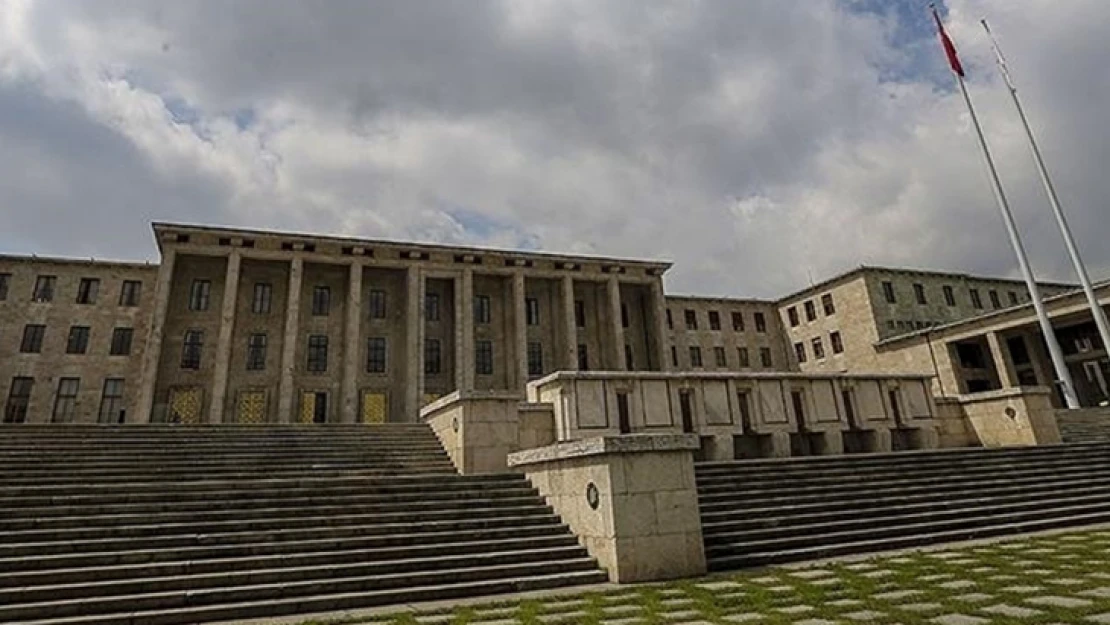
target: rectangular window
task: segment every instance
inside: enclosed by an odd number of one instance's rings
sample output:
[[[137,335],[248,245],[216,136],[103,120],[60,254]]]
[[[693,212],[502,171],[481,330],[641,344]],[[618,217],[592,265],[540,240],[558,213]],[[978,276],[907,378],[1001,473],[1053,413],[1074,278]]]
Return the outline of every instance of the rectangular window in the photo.
[[[738,332],[743,332],[745,328],[743,313],[739,311],[735,311],[731,313],[731,318],[733,331]]]
[[[71,326],[67,340],[66,354],[82,354],[86,353],[88,344],[90,329],[88,326]]]
[[[823,344],[822,339],[819,337],[812,339],[812,347],[814,355],[814,359],[817,360],[823,359],[825,356]]]
[[[747,347],[737,347],[738,357],[739,368],[750,368],[750,358],[749,351]]]
[[[24,423],[27,417],[28,407],[34,380],[29,377],[16,377],[12,379],[3,420],[4,423]]]
[[[55,399],[52,420],[55,423],[68,423],[73,421],[75,413],[76,401],[80,382],[79,378],[64,377],[59,379],[59,382]]]
[[[629,434],[631,430],[629,404],[627,392],[616,392],[618,419],[618,429],[621,434]]]
[[[766,333],[766,323],[764,313],[760,312],[753,313],[756,330],[757,333]]]
[[[124,380],[120,378],[107,378],[104,382],[99,410],[98,419],[99,423],[117,423],[122,422],[123,400],[123,384]]]
[[[844,351],[841,334],[837,331],[835,331],[830,333],[830,341],[833,353],[836,354],[840,354]]]
[[[916,282],[913,286],[916,302],[920,305],[927,305],[927,300],[924,285]]]
[[[42,348],[46,326],[39,324],[30,324],[25,326],[20,349],[21,353],[40,353]]]
[[[666,325],[668,329],[673,329],[674,325],[673,320],[673,315],[671,309],[666,309],[665,313],[666,319]]]
[[[832,293],[828,293],[821,296],[821,301],[823,310],[825,315],[828,316],[835,314],[835,307]]]
[[[689,346],[689,352],[691,367],[703,367],[702,356],[701,351],[699,346]]]
[[[330,288],[326,286],[315,286],[313,290],[312,307],[312,316],[325,316],[329,315],[330,309]]]
[[[323,373],[327,371],[328,365],[328,337],[325,335],[310,335],[308,340],[307,361],[307,371],[314,373]]]
[[[121,286],[121,290],[119,300],[119,306],[130,307],[138,306],[141,295],[141,281],[133,280],[124,280]]]
[[[999,295],[997,291],[992,289],[988,294],[993,308],[998,309],[1002,308],[1002,306]]]
[[[7,273],[0,273],[0,301],[6,300],[8,295],[11,274]]]
[[[944,285],[942,288],[945,301],[946,305],[950,307],[956,306],[956,302],[953,288],[948,285]]]
[[[53,300],[56,282],[56,276],[47,275],[37,276],[32,295],[32,301],[37,302],[49,302]]]
[[[579,343],[577,347],[577,362],[579,371],[589,371],[589,359],[586,344]]]
[[[969,291],[972,304],[975,309],[983,309],[983,305],[979,291],[976,289],[970,289]]]
[[[387,316],[387,299],[385,290],[375,289],[371,289],[369,293],[369,317],[372,319],[385,319]]]
[[[574,310],[576,327],[581,328],[586,328],[586,323],[585,306],[583,300],[575,300],[574,305]]]
[[[760,354],[761,366],[765,368],[769,368],[773,367],[772,353],[770,349],[771,348],[763,347],[760,350]]]
[[[711,330],[716,331],[720,331],[721,327],[720,316],[718,311],[709,311],[708,314],[709,325]]]
[[[678,362],[677,349],[675,346],[671,346],[671,354],[672,366],[676,368],[678,367]]]
[[[269,283],[261,283],[254,283],[252,303],[252,313],[257,314],[270,314],[272,305],[272,285]]]
[[[187,369],[196,370],[200,368],[201,355],[203,344],[203,332],[199,330],[187,330],[184,336],[181,364],[181,369]]]
[[[751,406],[751,391],[745,390],[740,390],[737,395],[737,400],[741,421],[741,431],[744,433],[751,433],[753,429],[752,425]]]
[[[527,347],[527,363],[529,376],[539,376],[543,374],[543,356],[542,343],[538,342],[528,342]]]
[[[491,300],[489,296],[485,295],[478,295],[474,297],[474,321],[478,324],[487,324],[491,323]]]
[[[424,366],[425,374],[434,375],[440,374],[442,369],[441,357],[441,345],[439,339],[426,339],[424,346]]]
[[[715,346],[714,349],[715,366],[718,368],[727,368],[727,357],[725,349],[723,346]]]
[[[1013,291],[1008,292],[1009,301],[1011,306],[1017,306],[1019,303],[1019,297],[1017,293]]]
[[[81,278],[79,282],[76,303],[81,304],[96,304],[100,282],[100,280],[95,278]]]
[[[486,340],[479,340],[475,342],[475,370],[478,375],[493,375],[493,346],[492,341]]]
[[[882,281],[882,289],[885,300],[888,303],[896,303],[896,296],[893,283],[889,281]]]
[[[816,321],[816,309],[815,304],[813,300],[809,300],[804,303],[805,315],[808,322]]]
[[[266,333],[253,333],[248,337],[246,369],[250,371],[261,371],[266,369],[266,361],[268,337]]]
[[[540,312],[538,299],[534,298],[526,298],[525,302],[526,324],[530,326],[538,326],[540,322]]]
[[[802,342],[798,342],[794,344],[794,349],[797,362],[801,363],[805,363],[807,360],[807,356],[804,343]]]
[[[386,372],[387,364],[387,345],[385,337],[369,337],[367,341],[367,359],[366,370],[370,373],[382,373]]]
[[[208,310],[209,305],[211,282],[208,280],[202,280],[198,279],[193,281],[190,288],[189,301],[189,309],[192,311],[204,311]]]
[[[697,320],[696,311],[687,308],[684,312],[684,317],[685,325],[687,330],[697,330]]]
[[[791,327],[796,327],[800,324],[800,320],[798,312],[796,306],[792,306],[787,309],[788,321]]]
[[[625,364],[625,368],[627,371],[631,371],[635,370],[633,352],[632,348],[630,344],[625,344],[624,349]]]
[[[440,298],[438,293],[426,293],[425,298],[425,320],[429,322],[436,322],[440,321]]]
[[[621,302],[620,307],[621,322],[623,328],[629,328],[629,315],[627,305]]]
[[[114,328],[111,340],[109,355],[130,355],[133,336],[133,328]]]

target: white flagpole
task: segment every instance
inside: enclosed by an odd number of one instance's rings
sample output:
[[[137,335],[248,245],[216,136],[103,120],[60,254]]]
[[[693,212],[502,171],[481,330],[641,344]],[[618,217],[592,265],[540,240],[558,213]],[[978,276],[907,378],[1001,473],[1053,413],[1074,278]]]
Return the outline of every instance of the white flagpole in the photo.
[[[1104,349],[1110,353],[1110,323],[1094,292],[1089,276],[1083,263],[1037,143],[1027,119],[1008,69],[1005,59],[985,19],[981,23],[991,42],[999,69],[1006,84],[1025,130],[1036,165],[1055,217],[1071,259],[1084,291],[1096,325],[1098,329]]]

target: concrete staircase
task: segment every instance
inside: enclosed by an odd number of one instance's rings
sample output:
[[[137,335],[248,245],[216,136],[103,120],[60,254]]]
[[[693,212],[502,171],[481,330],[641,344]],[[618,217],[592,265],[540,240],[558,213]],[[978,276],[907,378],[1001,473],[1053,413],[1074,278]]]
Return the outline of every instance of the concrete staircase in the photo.
[[[1057,410],[1056,417],[1062,440],[1066,443],[1077,443],[1110,441],[1110,408],[1088,408],[1075,410]]]
[[[696,470],[706,554],[712,571],[916,546],[981,537],[1110,522],[1110,443],[1001,449],[969,449],[710,463],[700,463]]]
[[[305,613],[600,582],[607,578],[529,483],[517,474],[459,476],[426,425],[372,426],[5,426],[0,429],[0,623],[172,625]]]

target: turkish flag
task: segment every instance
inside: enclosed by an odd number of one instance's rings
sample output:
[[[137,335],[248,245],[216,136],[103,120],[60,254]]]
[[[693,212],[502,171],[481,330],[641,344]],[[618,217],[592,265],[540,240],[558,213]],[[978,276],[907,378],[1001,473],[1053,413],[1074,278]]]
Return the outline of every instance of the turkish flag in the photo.
[[[940,39],[951,68],[960,78],[965,77],[965,73],[956,51],[954,44],[947,34],[944,28],[938,13],[934,6],[932,10],[937,26]]]

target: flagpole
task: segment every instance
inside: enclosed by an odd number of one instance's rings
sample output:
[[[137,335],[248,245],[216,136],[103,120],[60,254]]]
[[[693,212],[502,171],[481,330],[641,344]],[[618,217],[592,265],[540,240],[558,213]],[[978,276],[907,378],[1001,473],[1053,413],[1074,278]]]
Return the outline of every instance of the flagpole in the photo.
[[[991,180],[993,192],[1033,304],[1067,408],[1072,409],[1080,407],[1074,390],[1074,386],[1061,349],[1042,301],[1040,293],[1000,180],[986,140],[965,84],[962,68],[955,56],[955,50],[943,29],[938,12],[933,5],[932,11],[947,54],[959,87],[965,102],[983,154]]]
[[[990,40],[999,69],[1009,91],[1026,133],[1039,174],[1067,249],[1084,291],[1105,351],[1110,355],[1110,323],[1094,292],[1090,279],[1075,242],[1037,143],[1019,99],[1016,88],[1009,73],[1004,56],[985,19],[981,19],[981,23]]]

